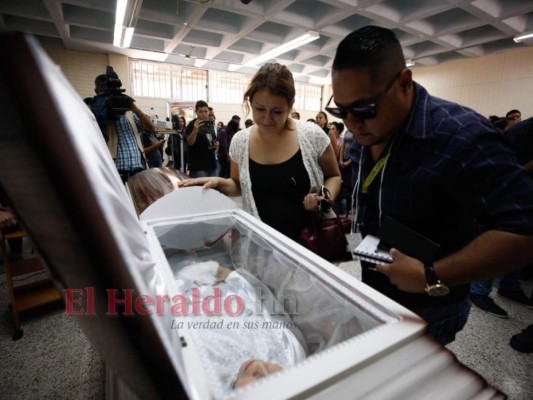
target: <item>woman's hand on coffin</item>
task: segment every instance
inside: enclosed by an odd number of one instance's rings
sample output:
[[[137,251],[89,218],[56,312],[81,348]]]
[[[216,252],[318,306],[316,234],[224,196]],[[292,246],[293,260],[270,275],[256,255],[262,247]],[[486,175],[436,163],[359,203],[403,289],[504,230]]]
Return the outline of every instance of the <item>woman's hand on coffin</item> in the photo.
[[[244,386],[257,380],[265,376],[282,370],[283,369],[280,365],[259,360],[248,360],[242,364],[240,368],[235,382],[233,387],[238,388]]]
[[[393,284],[403,291],[413,293],[425,293],[426,282],[424,266],[422,262],[414,258],[408,256],[393,247],[389,252],[393,259],[393,262],[389,264],[382,264],[377,266],[376,269],[387,276],[392,284]]]
[[[178,187],[201,186],[204,188],[209,188],[218,189],[224,179],[217,177],[203,177],[201,178],[186,179],[178,183]]]

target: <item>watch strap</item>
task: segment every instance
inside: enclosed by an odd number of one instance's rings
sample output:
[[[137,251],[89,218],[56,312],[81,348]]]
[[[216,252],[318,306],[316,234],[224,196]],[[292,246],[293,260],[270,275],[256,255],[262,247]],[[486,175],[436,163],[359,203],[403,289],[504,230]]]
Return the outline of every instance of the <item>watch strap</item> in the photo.
[[[425,271],[425,276],[427,284],[431,286],[436,284],[440,282],[436,276],[436,275],[433,263],[428,263],[427,265],[426,263],[424,267]]]

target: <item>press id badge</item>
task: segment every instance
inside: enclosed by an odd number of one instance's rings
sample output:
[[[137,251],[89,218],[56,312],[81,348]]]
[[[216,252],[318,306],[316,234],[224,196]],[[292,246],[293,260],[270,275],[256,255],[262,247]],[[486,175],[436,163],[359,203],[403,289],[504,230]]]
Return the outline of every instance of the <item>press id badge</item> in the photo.
[[[347,246],[347,250],[348,252],[352,253],[354,252],[356,247],[360,244],[362,240],[362,236],[361,232],[353,232],[346,234]]]

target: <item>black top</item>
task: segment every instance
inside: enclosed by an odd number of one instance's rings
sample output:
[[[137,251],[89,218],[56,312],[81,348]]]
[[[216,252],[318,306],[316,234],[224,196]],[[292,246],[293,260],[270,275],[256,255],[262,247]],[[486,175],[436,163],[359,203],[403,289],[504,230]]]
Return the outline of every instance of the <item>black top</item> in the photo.
[[[249,163],[249,169],[252,186],[252,192],[261,220],[270,226],[289,237],[296,240],[300,231],[310,223],[310,214],[304,209],[303,200],[310,189],[310,180],[304,165],[301,150],[288,160],[279,164],[266,165],[257,163],[250,158]]]
[[[213,125],[211,124],[203,124],[199,129],[194,145],[189,145],[189,167],[190,171],[197,171],[214,170],[216,167],[216,162],[214,150],[212,146],[212,141],[216,138]],[[194,127],[194,123],[197,119],[193,119],[187,126],[185,132],[185,141],[191,133]]]

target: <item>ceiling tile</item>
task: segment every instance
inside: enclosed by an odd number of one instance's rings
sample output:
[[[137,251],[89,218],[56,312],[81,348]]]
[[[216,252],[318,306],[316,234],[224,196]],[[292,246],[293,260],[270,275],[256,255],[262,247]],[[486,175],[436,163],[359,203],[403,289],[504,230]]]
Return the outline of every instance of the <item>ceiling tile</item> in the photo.
[[[64,20],[67,24],[80,25],[114,30],[115,19],[114,12],[106,12],[98,10],[93,10],[89,8],[73,6],[65,3],[62,8]]]
[[[256,41],[243,38],[238,40],[234,43],[228,47],[228,48],[232,50],[246,52],[254,54],[259,54],[263,46],[263,43]]]
[[[183,41],[190,43],[216,47],[220,46],[221,42],[224,36],[221,34],[193,29],[184,37]]]
[[[238,33],[242,27],[249,19],[243,15],[216,9],[208,9],[197,22],[196,27],[222,31],[226,33]]]
[[[50,19],[50,15],[46,7],[41,0],[28,0],[24,1],[18,0],[2,0],[0,3],[0,13],[11,14],[9,15],[27,16],[39,19],[39,18]]]
[[[155,22],[139,19],[136,26],[135,30],[135,34],[150,36],[157,38],[166,39],[172,39],[176,32],[176,28],[172,25]]]
[[[72,26],[70,29],[70,33],[72,38],[87,41],[96,41],[102,43],[111,44],[113,41],[113,31],[106,31],[97,29],[93,29],[84,27]]]
[[[9,30],[18,31],[37,34],[37,35],[52,36],[59,36],[59,33],[56,27],[53,23],[40,20],[21,17],[6,15],[3,19],[4,27]]]

